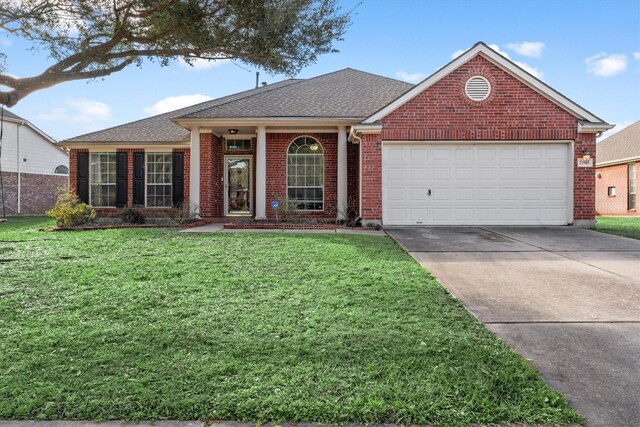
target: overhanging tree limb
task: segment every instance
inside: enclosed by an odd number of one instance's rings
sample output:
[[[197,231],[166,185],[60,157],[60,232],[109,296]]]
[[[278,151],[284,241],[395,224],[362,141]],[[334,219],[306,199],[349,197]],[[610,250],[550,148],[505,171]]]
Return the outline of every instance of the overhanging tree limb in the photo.
[[[171,59],[182,58],[188,63],[198,58],[213,60],[229,58],[264,68],[269,72],[293,75],[303,67],[316,61],[319,55],[334,52],[333,43],[342,37],[350,21],[350,12],[342,13],[336,4],[337,0],[1,0],[0,5],[0,28],[28,41],[38,50],[46,49],[53,63],[38,76],[20,78],[12,77],[0,63],[0,84],[8,89],[0,92],[0,103],[11,107],[30,93],[67,81],[105,77],[135,63],[139,65],[143,59],[160,58],[163,66]]]

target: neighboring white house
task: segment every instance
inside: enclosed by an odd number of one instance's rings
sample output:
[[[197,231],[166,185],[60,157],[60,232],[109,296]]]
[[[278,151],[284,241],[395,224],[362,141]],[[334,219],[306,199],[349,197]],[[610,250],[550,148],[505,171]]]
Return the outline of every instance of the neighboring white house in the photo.
[[[7,215],[24,214],[30,215],[42,214],[55,204],[57,188],[68,185],[69,163],[69,157],[66,151],[57,145],[54,140],[27,120],[5,110],[3,124],[2,144],[0,158],[4,195],[4,206]],[[2,194],[0,194],[0,216],[2,213]]]

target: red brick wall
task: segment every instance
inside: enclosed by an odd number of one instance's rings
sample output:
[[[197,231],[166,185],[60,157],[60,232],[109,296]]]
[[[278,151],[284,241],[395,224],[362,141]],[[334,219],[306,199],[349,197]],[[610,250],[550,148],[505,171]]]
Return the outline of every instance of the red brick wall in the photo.
[[[213,146],[213,134],[200,134],[200,196],[199,211],[202,217],[210,217],[215,216],[213,200],[214,194],[214,188],[213,175],[214,171]]]
[[[348,210],[347,214],[349,218],[354,218],[359,215],[359,155],[360,145],[357,144],[347,143],[347,178],[348,182],[347,189],[347,196]]]
[[[627,215],[636,216],[640,215],[640,211],[638,209],[631,211],[628,210],[628,164],[621,164],[598,168],[597,167],[596,174],[601,174],[601,178],[595,177],[596,187],[596,200],[595,198],[596,211],[598,215]],[[636,162],[636,183],[640,182],[640,162]],[[616,192],[616,197],[608,196],[608,187],[615,186]]]
[[[380,135],[367,134],[362,136],[361,142],[362,158],[362,210],[361,215],[363,222],[372,221],[382,221],[382,174],[381,170],[382,160],[382,145]]]
[[[335,219],[336,215],[337,195],[337,133],[313,133],[309,134],[301,133],[268,133],[266,150],[267,154],[266,213],[267,218],[275,218],[275,214],[271,208],[271,200],[286,198],[287,192],[286,186],[287,166],[287,150],[290,143],[297,137],[303,135],[310,136],[317,139],[322,144],[324,151],[324,210],[320,212],[316,211],[312,212],[299,211],[299,215],[310,218],[327,219]]]
[[[481,56],[477,56],[448,75],[381,120],[383,127],[381,136],[363,135],[363,182],[362,187],[363,207],[362,217],[367,220],[381,220],[381,140],[433,141],[518,140],[575,140],[574,175],[574,220],[591,220],[595,219],[594,168],[575,168],[577,158],[582,157],[582,152],[586,147],[593,155],[595,151],[595,136],[591,134],[578,134],[576,118],[488,61]],[[464,86],[469,77],[479,75],[488,79],[492,88],[490,97],[482,102],[471,101],[464,92]]]
[[[574,169],[574,221],[591,220],[595,220],[595,170],[593,167],[577,168],[577,159],[581,158],[585,149],[589,151],[594,157],[593,162],[595,165],[595,152],[596,154],[595,134],[587,134],[579,133],[575,141],[573,165]]]
[[[576,118],[511,76],[482,57],[478,55],[393,112],[382,120],[383,127],[382,140],[499,140],[576,139],[577,123]],[[492,88],[489,98],[481,102],[472,101],[465,95],[464,86],[469,77],[480,75],[488,79]]]
[[[20,179],[20,214],[29,215],[43,215],[46,211],[51,209],[55,203],[59,189],[67,187],[69,178],[66,176],[22,173]],[[4,207],[7,215],[14,215],[18,214],[18,175],[16,172],[2,172],[4,188]],[[0,216],[2,214],[2,208],[0,204]],[[2,200],[0,195],[0,203]]]

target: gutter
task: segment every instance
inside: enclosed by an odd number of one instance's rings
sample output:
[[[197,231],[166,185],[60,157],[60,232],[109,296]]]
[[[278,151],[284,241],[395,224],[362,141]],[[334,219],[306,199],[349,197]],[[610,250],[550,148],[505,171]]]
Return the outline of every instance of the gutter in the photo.
[[[355,144],[361,144],[361,136],[367,134],[380,134],[382,130],[382,125],[378,123],[374,123],[376,124],[356,125],[351,126],[348,138],[349,141]]]
[[[598,163],[597,162],[595,166],[596,168],[616,165],[620,165],[635,162],[640,161],[640,155],[638,156],[624,158],[616,160],[606,161]],[[597,152],[596,155],[597,157]]]
[[[17,123],[17,149],[16,153],[17,171],[17,214],[21,214],[21,174],[20,163],[21,165],[20,159],[21,155],[20,150],[20,128],[26,123],[23,121]]]

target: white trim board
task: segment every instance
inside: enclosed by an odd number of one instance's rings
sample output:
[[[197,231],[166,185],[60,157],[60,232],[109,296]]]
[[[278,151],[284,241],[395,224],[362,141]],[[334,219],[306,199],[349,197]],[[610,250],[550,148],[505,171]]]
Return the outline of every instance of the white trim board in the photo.
[[[518,66],[514,63],[482,42],[478,42],[470,49],[459,56],[423,81],[389,104],[363,121],[363,125],[374,123],[385,117],[415,97],[476,56],[480,55],[508,73],[579,119],[594,123],[607,124],[602,120],[544,83]]]

